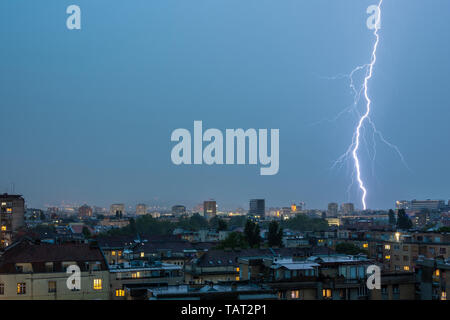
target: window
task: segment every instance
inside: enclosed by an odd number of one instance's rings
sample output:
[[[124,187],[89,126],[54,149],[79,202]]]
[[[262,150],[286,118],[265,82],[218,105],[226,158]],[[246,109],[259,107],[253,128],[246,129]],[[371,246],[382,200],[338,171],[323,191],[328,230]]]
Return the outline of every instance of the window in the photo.
[[[235,279],[235,281],[240,281],[240,277],[238,276],[236,276]]]
[[[447,292],[443,291],[441,293],[441,300],[446,300],[446,293]]]
[[[134,272],[136,273],[132,273],[132,278],[140,278],[140,272]]]
[[[17,294],[26,294],[26,283],[17,283]]]
[[[386,255],[385,258],[386,260],[390,260],[390,255]]]
[[[399,294],[400,292],[399,285],[393,285],[392,290],[393,290],[393,294]]]
[[[95,290],[102,290],[102,279],[94,279],[93,284],[94,291]]]
[[[54,270],[53,266],[53,262],[49,262],[45,263],[45,266],[46,272],[53,272]]]
[[[291,299],[299,299],[300,297],[300,291],[298,290],[294,290],[292,291],[291,292]]]
[[[114,256],[116,255],[116,251],[111,251],[111,255]]]
[[[51,293],[55,293],[56,291],[56,281],[49,281],[48,284],[48,292]]]
[[[144,252],[141,252],[140,255],[141,258],[144,258],[144,254],[145,256]]]
[[[409,271],[410,269],[410,267],[408,266],[404,266],[403,270],[404,268],[404,271]]]
[[[6,231],[7,230],[6,226],[1,226],[1,231]]]
[[[368,243],[364,243],[363,246],[363,248],[368,248]]]
[[[408,261],[409,259],[409,257],[407,256],[403,256],[403,261]]]
[[[126,292],[122,289],[117,289],[116,292],[116,297],[124,297],[125,293]]]
[[[385,250],[390,250],[390,245],[385,245]]]
[[[3,283],[0,283],[0,295],[4,295],[4,288],[5,288]]]
[[[329,299],[330,299],[332,295],[331,293],[331,289],[323,289],[323,297]]]
[[[12,213],[12,208],[7,208],[6,211],[8,213]]]

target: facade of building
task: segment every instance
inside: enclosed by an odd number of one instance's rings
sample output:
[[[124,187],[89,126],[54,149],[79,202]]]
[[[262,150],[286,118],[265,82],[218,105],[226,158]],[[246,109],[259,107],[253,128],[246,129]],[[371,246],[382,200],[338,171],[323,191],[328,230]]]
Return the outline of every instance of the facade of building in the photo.
[[[0,299],[11,300],[61,300],[75,299],[80,300],[109,299],[109,273],[103,256],[99,248],[85,244],[65,244],[59,245],[30,243],[24,240],[7,248],[0,258]],[[69,268],[74,266],[79,267],[79,287],[76,278],[68,278],[72,276],[76,277]]]
[[[204,217],[209,218],[214,217],[216,214],[217,207],[216,202],[217,201],[211,200],[207,201],[204,201],[203,206],[203,213]]]
[[[136,215],[139,216],[147,214],[147,206],[144,204],[137,204],[136,207]]]
[[[251,199],[249,203],[249,215],[254,217],[258,217],[262,219],[264,219],[265,215],[265,199]],[[290,209],[292,208],[288,208],[290,214]]]
[[[89,206],[85,204],[84,205],[78,208],[78,216],[81,218],[88,218],[93,216],[93,209]]]
[[[173,214],[176,215],[184,215],[186,212],[186,207],[183,205],[173,205],[171,209]]]
[[[4,193],[0,195],[0,249],[6,247],[12,243],[15,239],[17,232],[20,228],[24,226],[25,222],[24,216],[25,214],[25,203],[24,198],[20,195],[12,195]]]
[[[338,203],[330,203],[328,204],[327,215],[329,217],[336,217],[338,214]]]
[[[341,207],[341,211],[343,215],[347,215],[352,214],[355,212],[354,205],[353,203],[343,203]]]
[[[113,204],[110,206],[110,210],[109,214],[112,215],[125,215],[125,205],[123,204]]]

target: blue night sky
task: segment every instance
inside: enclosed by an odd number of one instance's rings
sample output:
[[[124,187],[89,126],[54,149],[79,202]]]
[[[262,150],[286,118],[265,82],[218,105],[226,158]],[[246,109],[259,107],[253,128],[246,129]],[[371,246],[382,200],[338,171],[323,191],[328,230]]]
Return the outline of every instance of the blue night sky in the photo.
[[[289,205],[293,201],[305,201],[308,208],[325,208],[327,203],[353,201],[361,209],[360,194],[355,185],[347,193],[352,171],[351,163],[340,170],[331,168],[332,164],[348,148],[357,119],[347,112],[335,122],[319,122],[335,116],[353,101],[347,79],[330,80],[325,77],[349,72],[356,66],[369,62],[374,37],[366,25],[366,8],[377,0],[152,0],[112,1],[94,0],[2,0],[0,4],[0,97],[1,125],[0,192],[9,191],[12,182],[16,192],[23,194],[29,206],[40,207],[62,201],[105,206],[118,201],[134,206],[137,202],[194,205],[210,198],[216,199],[220,208],[248,207],[248,198],[265,197],[267,206]],[[450,199],[450,125],[449,82],[450,66],[450,1],[385,0],[382,9],[381,41],[369,93],[373,101],[372,118],[385,137],[400,148],[410,168],[405,167],[395,152],[378,141],[374,172],[364,145],[361,150],[362,174],[369,190],[367,201],[369,208],[390,208],[397,199],[429,198]],[[276,176],[259,176],[259,166],[174,166],[170,159],[172,131],[177,128],[193,129],[193,120],[202,120],[204,128],[280,128],[280,170]],[[80,5],[82,13],[82,30],[66,29],[66,7],[72,4]]]

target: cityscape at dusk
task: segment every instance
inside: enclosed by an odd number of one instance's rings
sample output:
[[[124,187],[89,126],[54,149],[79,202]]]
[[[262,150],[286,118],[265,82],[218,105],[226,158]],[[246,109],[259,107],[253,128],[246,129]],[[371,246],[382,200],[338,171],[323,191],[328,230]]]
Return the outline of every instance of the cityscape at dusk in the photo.
[[[431,300],[437,309],[450,301],[450,125],[449,81],[450,65],[450,1],[389,0],[208,0],[186,1],[26,0],[0,2],[0,149],[0,306],[12,309],[38,299],[39,303],[23,312],[50,311],[58,320],[72,310],[86,313],[86,303],[105,316],[106,308],[116,317],[144,316],[173,319],[227,318],[236,316],[285,319],[287,314],[303,316],[309,307],[314,314],[351,312],[354,304],[362,304],[381,313],[390,304],[404,317],[415,308],[398,308],[397,301],[407,301],[417,308]],[[104,300],[102,307],[95,300]]]

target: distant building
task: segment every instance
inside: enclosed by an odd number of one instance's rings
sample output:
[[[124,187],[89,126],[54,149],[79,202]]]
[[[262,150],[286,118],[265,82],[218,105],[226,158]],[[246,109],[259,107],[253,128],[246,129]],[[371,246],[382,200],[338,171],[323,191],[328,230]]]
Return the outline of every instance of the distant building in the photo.
[[[110,207],[110,215],[120,215],[120,214],[124,215],[125,213],[125,205],[123,204],[112,204]]]
[[[24,222],[25,204],[24,198],[20,195],[13,195],[5,193],[0,196],[0,248],[4,248],[11,244],[14,240],[18,229],[24,226]]]
[[[263,199],[251,199],[249,205],[249,215],[257,217],[264,218],[265,214],[265,200]],[[291,208],[288,208],[289,212]]]
[[[338,203],[329,203],[328,205],[327,216],[332,217],[336,217],[338,214]]]
[[[183,205],[176,205],[172,206],[172,213],[175,215],[182,215],[186,213],[186,207]]]
[[[203,208],[204,216],[210,218],[208,217],[212,217],[216,215],[217,205],[216,206],[216,201],[212,200],[208,200],[210,201],[204,201],[203,206]]]
[[[355,210],[354,209],[354,204],[352,203],[343,203],[341,207],[342,214],[345,215],[349,214],[353,214]]]
[[[147,214],[147,206],[144,204],[137,204],[136,207],[136,215],[143,215]]]
[[[421,210],[437,211],[441,209],[441,207],[445,207],[445,201],[443,200],[431,200],[427,199],[429,200],[412,200],[411,203],[411,210],[414,211],[423,211]]]
[[[396,203],[396,209],[399,209],[410,210],[411,206],[411,201],[403,200],[397,200]]]
[[[94,216],[93,215],[93,209],[89,206],[85,204],[84,205],[78,208],[78,216],[81,218],[85,218]]]

